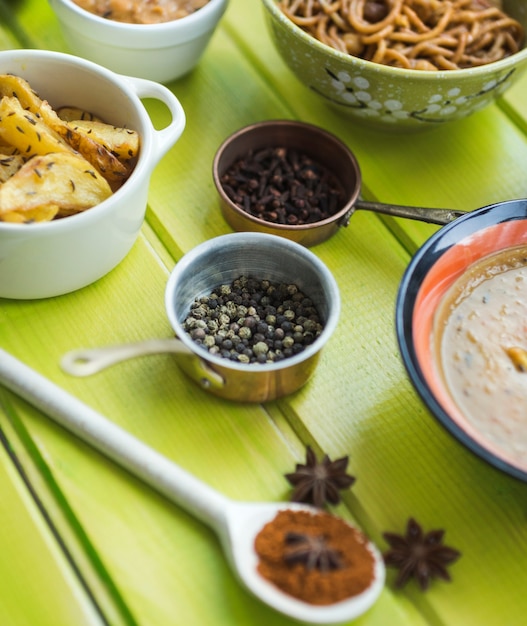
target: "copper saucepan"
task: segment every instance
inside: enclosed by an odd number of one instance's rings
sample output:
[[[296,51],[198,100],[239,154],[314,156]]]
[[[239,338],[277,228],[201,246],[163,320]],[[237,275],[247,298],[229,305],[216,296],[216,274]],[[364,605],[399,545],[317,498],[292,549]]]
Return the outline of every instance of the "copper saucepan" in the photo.
[[[360,197],[362,179],[359,164],[353,152],[339,139],[332,134],[314,125],[290,120],[270,120],[247,126],[230,135],[217,150],[213,162],[213,179],[220,198],[220,205],[224,218],[235,231],[251,231],[269,233],[284,237],[308,247],[321,243],[333,235],[343,226],[347,226],[353,213],[359,209],[436,224],[445,225],[466,212],[449,209],[415,207],[364,201]],[[309,156],[335,175],[342,185],[344,202],[342,207],[330,217],[313,223],[297,225],[278,224],[251,215],[230,199],[221,182],[223,176],[235,162],[249,154],[270,147],[283,147]]]

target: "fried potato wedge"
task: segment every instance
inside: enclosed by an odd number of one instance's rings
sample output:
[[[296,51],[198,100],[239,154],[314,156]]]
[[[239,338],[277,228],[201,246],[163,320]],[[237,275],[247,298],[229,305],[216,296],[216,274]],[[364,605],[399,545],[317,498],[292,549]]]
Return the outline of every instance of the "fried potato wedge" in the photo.
[[[14,99],[18,101],[21,109],[25,112],[28,120],[22,127],[19,122],[8,124],[11,130],[22,129],[23,133],[28,130],[27,123],[33,123],[35,119],[41,123],[35,133],[29,133],[32,140],[44,134],[42,126],[56,133],[56,138],[61,138],[64,144],[83,155],[108,181],[114,191],[121,186],[131,173],[133,167],[128,163],[122,163],[116,154],[85,132],[81,132],[59,116],[46,100],[42,100],[23,78],[11,75],[0,75],[0,96],[3,96],[1,101]],[[4,117],[0,112],[0,131],[4,123]],[[76,107],[63,107],[63,111],[72,110]],[[33,144],[29,144],[31,151],[36,149]],[[47,152],[62,150],[58,147]],[[37,154],[46,153],[38,149]],[[84,112],[85,118],[89,114]]]
[[[120,159],[125,160],[135,159],[138,155],[139,151],[139,137],[137,132],[129,129],[114,126],[96,121],[80,120],[74,120],[67,123],[71,128],[90,137],[102,145],[109,151]]]
[[[19,154],[4,154],[0,151],[0,183],[4,183],[12,176],[22,167],[25,162],[25,160],[23,156]]]
[[[58,205],[53,204],[45,205],[22,211],[13,211],[0,214],[0,221],[15,223],[27,223],[51,221],[57,216],[59,209]]]
[[[4,215],[12,221],[12,214],[17,213],[25,219],[21,221],[33,221],[35,212],[52,212],[52,207],[57,207],[56,216],[62,217],[83,211],[97,205],[113,194],[107,181],[80,156],[72,153],[62,152],[33,157],[8,180],[0,186],[0,220],[4,220]]]
[[[13,155],[18,154],[20,153],[18,149],[10,144],[4,141],[0,135],[0,154],[7,155]]]
[[[119,188],[131,173],[131,168],[122,162],[103,145],[87,134],[76,129],[60,118],[47,102],[43,101],[40,108],[40,112],[47,125],[54,131],[74,150],[80,153],[109,182],[113,190]]]
[[[0,76],[0,97],[14,97],[19,101],[23,109],[28,110],[35,114],[38,114],[40,105],[42,101],[26,80],[18,76],[10,74],[4,74]]]
[[[94,114],[77,106],[63,106],[55,110],[33,90],[26,80],[16,75],[0,74],[0,221],[23,222],[45,221],[79,212],[98,204],[115,192],[129,177],[135,166],[140,148],[140,140],[137,132],[107,124]]]
[[[102,122],[104,121],[92,113],[84,110],[80,108],[71,106],[63,106],[56,110],[57,114],[62,120],[67,122],[76,121],[91,121]]]
[[[3,141],[13,146],[27,159],[35,155],[42,155],[52,152],[73,152],[73,148],[63,140],[57,132],[51,128],[39,117],[29,110],[23,108],[20,100],[14,97],[4,96],[0,101],[0,137]]]

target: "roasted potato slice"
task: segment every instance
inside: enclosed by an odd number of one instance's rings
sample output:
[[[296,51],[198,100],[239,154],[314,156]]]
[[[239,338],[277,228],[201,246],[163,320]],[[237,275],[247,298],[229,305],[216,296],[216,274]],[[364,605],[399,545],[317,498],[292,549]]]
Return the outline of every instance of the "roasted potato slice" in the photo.
[[[82,132],[63,120],[62,121],[47,102],[43,102],[40,111],[45,122],[72,148],[79,153],[97,169],[100,174],[104,176],[114,190],[120,187],[128,178],[133,166],[122,163],[117,156],[100,143],[86,133]]]
[[[84,156],[108,181],[114,191],[122,185],[131,173],[133,166],[121,162],[118,157],[102,144],[86,133],[83,133],[71,126],[57,114],[47,101],[40,98],[25,79],[11,75],[0,75],[0,95],[4,97],[0,101],[14,99],[19,101],[20,108],[25,112],[28,119],[24,126],[14,123],[9,124],[11,129],[21,128],[24,133],[27,129],[27,123],[34,123],[35,119],[52,131],[67,145]],[[32,140],[39,137],[44,131],[40,125],[38,131],[30,134]],[[26,144],[31,150],[36,150],[32,144]],[[62,150],[57,146],[55,150],[49,149],[48,152]],[[41,154],[46,153],[39,150],[34,153]],[[3,114],[0,112],[0,117],[3,123]]]
[[[0,101],[0,138],[5,142],[13,146],[27,159],[35,155],[42,155],[52,152],[74,152],[73,148],[63,140],[59,134],[51,128],[39,117],[29,110],[23,108],[20,100],[14,97],[4,96]]]
[[[59,207],[55,204],[49,204],[22,211],[15,211],[3,213],[0,213],[0,221],[15,223],[26,223],[50,221],[54,219],[58,213]]]
[[[102,122],[104,121],[92,113],[84,110],[80,108],[71,106],[61,106],[56,111],[58,115],[62,120],[67,122],[83,120],[81,121],[93,121]]]
[[[139,152],[139,137],[137,132],[129,129],[114,126],[96,121],[80,120],[67,122],[71,128],[85,134],[102,145],[109,151],[120,159],[127,161],[136,158]]]
[[[19,154],[4,154],[0,152],[0,183],[4,183],[12,176],[22,167],[25,162],[25,160],[23,156]]]
[[[10,74],[0,75],[0,97],[14,97],[19,101],[23,109],[28,110],[35,114],[39,113],[40,105],[42,101],[26,80],[18,76]]]
[[[62,152],[33,157],[7,181],[0,188],[0,220],[12,213],[17,213],[24,217],[29,216],[22,221],[32,221],[32,212],[48,210],[54,206],[58,207],[56,214],[60,217],[69,215],[83,211],[96,205],[112,195],[112,191],[107,181],[82,157],[72,153]]]
[[[94,114],[75,106],[63,106],[56,112],[46,100],[42,100],[25,79],[11,74],[0,74],[0,221],[27,222],[48,220],[73,214],[96,205],[108,197],[126,181],[134,168],[140,147],[138,132],[106,124]]]

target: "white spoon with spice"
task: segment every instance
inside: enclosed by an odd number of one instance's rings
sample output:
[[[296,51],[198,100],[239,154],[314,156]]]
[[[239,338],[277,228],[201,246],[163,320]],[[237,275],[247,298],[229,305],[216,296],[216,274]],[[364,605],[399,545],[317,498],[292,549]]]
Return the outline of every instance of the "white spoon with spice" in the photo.
[[[281,511],[297,512],[306,511],[316,516],[330,516],[310,507],[291,503],[255,503],[233,501],[213,489],[112,422],[6,352],[0,349],[0,383],[45,413],[67,429],[215,530],[234,571],[245,587],[266,604],[287,616],[306,623],[319,624],[335,624],[349,622],[369,609],[377,599],[384,586],[385,571],[382,557],[374,545],[358,533],[372,559],[372,566],[363,591],[346,599],[325,605],[318,605],[298,599],[278,588],[258,572],[259,557],[255,549],[255,540],[266,524],[275,520]]]

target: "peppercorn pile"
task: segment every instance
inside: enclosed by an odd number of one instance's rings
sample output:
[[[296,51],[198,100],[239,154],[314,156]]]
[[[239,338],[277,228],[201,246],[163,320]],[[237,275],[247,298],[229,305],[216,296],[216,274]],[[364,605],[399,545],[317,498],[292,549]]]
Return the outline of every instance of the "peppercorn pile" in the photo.
[[[343,193],[342,188],[335,176],[327,169],[303,153],[281,147],[276,147],[248,153],[245,157],[235,162],[220,179],[226,194],[240,209],[253,216],[272,223],[294,226],[318,222],[334,215],[343,205]]]
[[[266,363],[280,361],[301,352],[319,336],[323,329],[323,324],[313,303],[295,284],[279,283],[242,276],[228,284],[222,284],[209,295],[197,298],[192,304],[189,314],[183,323],[183,328],[197,344],[201,345],[211,354],[242,363]]]

